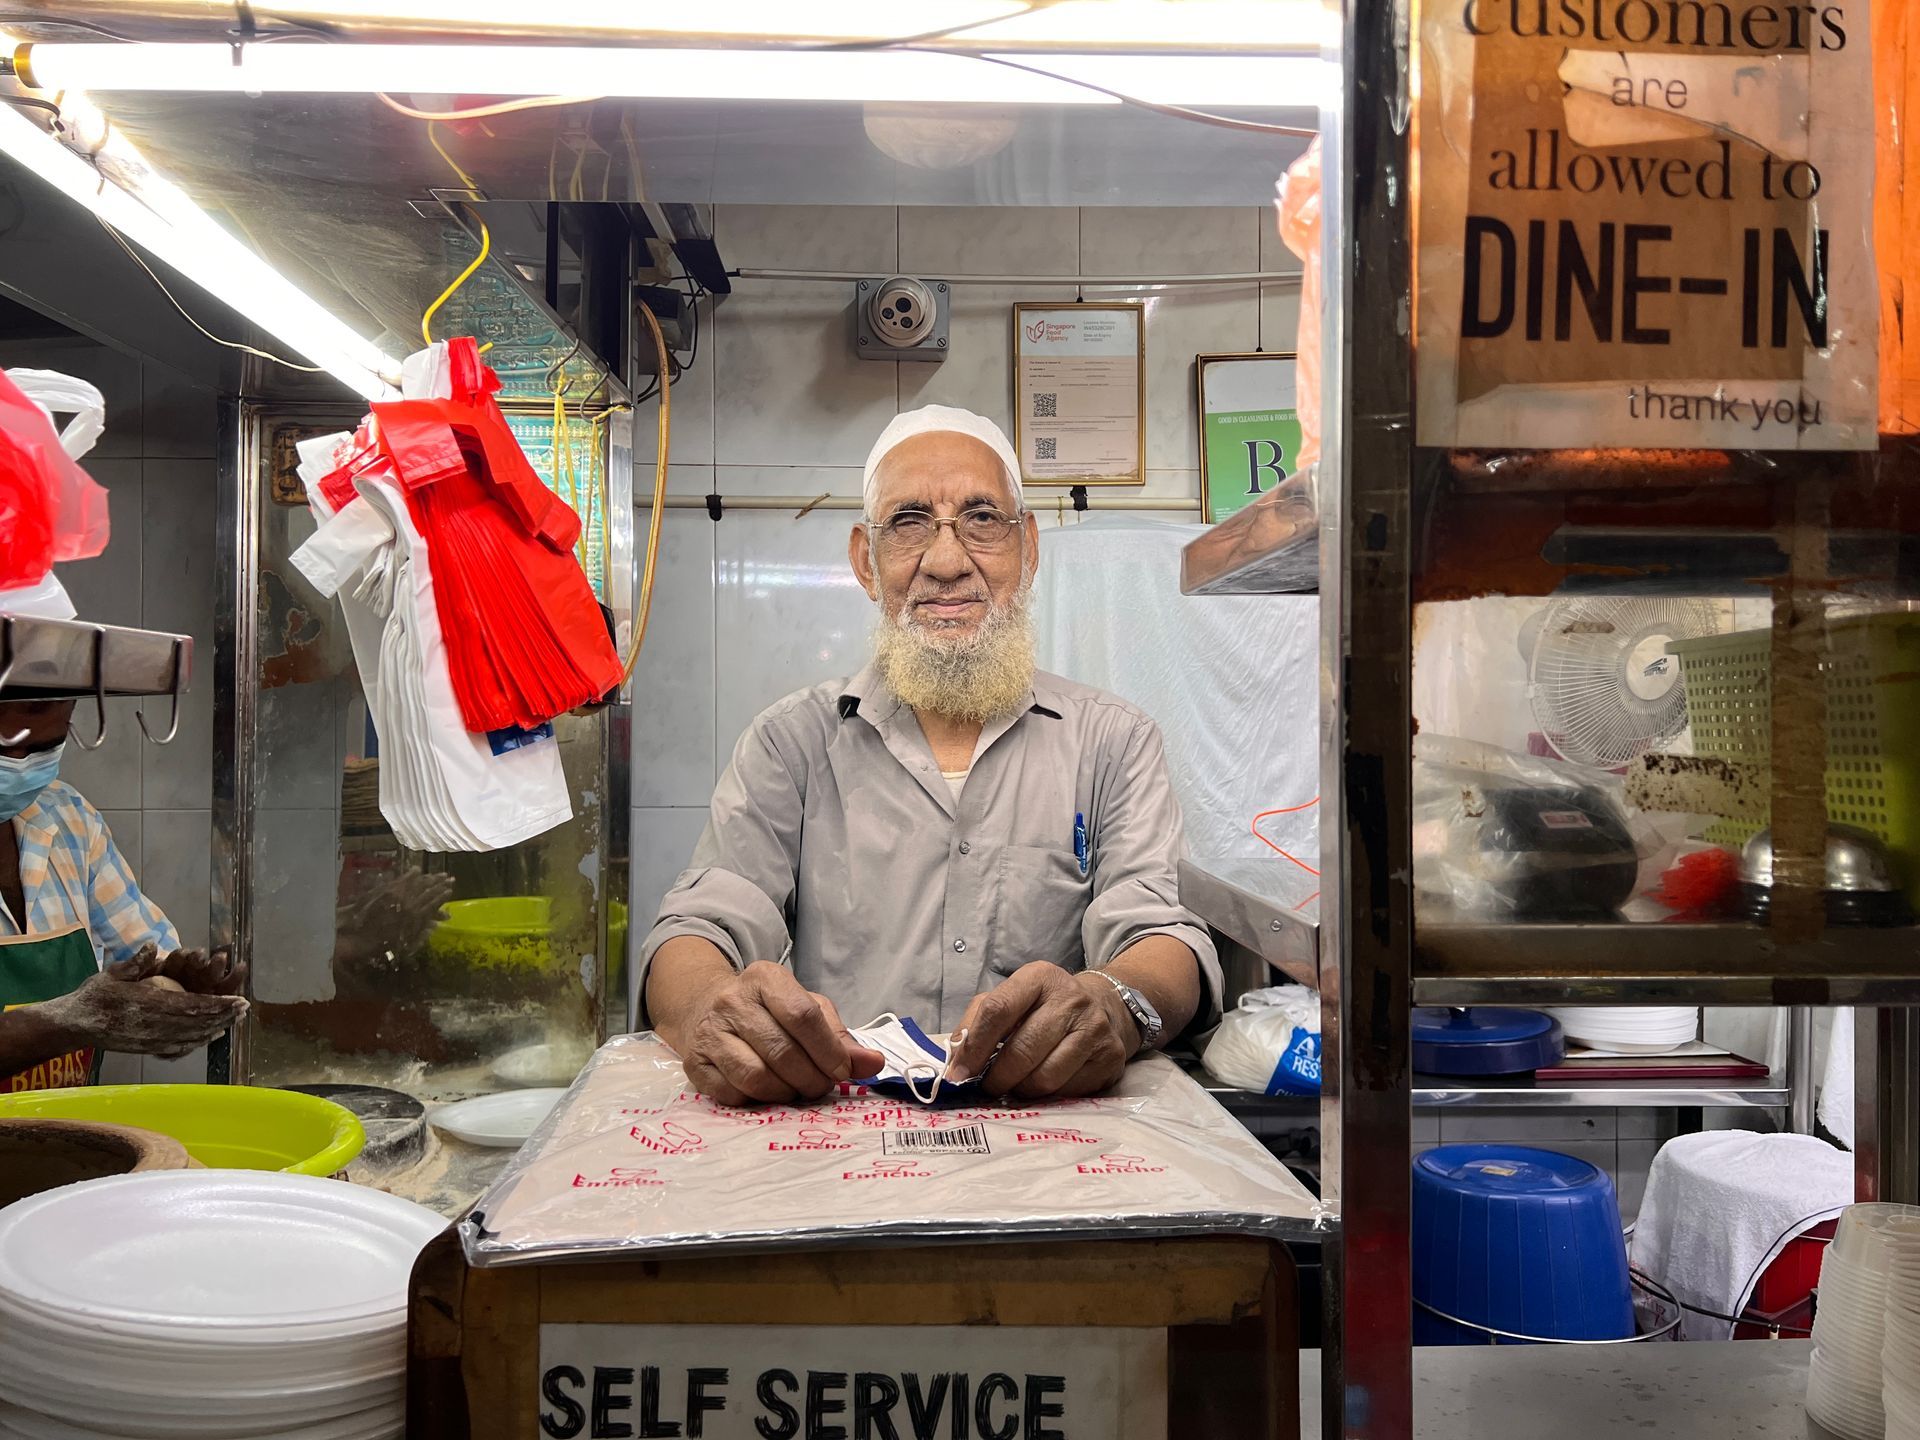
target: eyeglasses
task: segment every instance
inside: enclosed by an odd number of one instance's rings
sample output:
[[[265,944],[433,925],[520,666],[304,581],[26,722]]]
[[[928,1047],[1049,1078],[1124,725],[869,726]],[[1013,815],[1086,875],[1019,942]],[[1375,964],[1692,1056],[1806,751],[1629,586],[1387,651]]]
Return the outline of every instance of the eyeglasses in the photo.
[[[1020,521],[990,507],[981,506],[968,509],[955,517],[937,517],[924,511],[908,509],[895,512],[878,526],[881,539],[890,551],[903,555],[923,554],[934,542],[942,526],[951,526],[962,545],[971,552],[991,552],[1009,543]]]

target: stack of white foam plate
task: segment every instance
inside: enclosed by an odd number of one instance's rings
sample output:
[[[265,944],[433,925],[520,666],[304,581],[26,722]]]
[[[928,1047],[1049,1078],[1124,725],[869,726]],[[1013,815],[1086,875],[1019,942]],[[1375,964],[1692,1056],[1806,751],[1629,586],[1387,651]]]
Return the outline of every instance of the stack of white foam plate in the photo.
[[[1920,1214],[1907,1213],[1891,1216],[1883,1231],[1888,1260],[1883,1359],[1883,1395],[1887,1440],[1920,1440]]]
[[[239,1171],[133,1173],[50,1191],[0,1211],[0,1437],[23,1440],[92,1440],[106,1435],[144,1440],[389,1440],[402,1434],[407,1285],[414,1259],[446,1223],[432,1211],[377,1191],[298,1175]]]
[[[1807,1407],[1811,1417],[1843,1440],[1881,1440],[1890,1433],[1883,1398],[1883,1370],[1891,1262],[1886,1233],[1892,1224],[1920,1217],[1920,1208],[1886,1203],[1854,1205],[1844,1212],[1822,1264],[1812,1337],[1814,1346],[1809,1368]]]
[[[1697,1039],[1699,1010],[1692,1007],[1557,1007],[1547,1012],[1560,1021],[1569,1041],[1594,1049],[1629,1054],[1657,1054],[1671,1051]]]

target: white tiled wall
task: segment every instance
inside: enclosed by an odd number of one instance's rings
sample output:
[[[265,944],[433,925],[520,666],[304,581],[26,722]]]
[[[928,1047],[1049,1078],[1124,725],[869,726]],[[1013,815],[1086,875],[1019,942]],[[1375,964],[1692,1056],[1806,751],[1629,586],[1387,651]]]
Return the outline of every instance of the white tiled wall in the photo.
[[[108,739],[97,752],[69,743],[61,773],[101,810],[147,895],[166,912],[189,947],[207,943],[210,913],[213,618],[215,605],[215,397],[180,381],[172,372],[77,336],[69,340],[0,341],[0,366],[27,365],[64,371],[95,383],[107,400],[107,429],[84,465],[108,491],[112,539],[101,557],[61,565],[58,571],[83,619],[193,634],[196,646],[193,684],[184,701],[179,736],[164,749],[145,742],[134,717],[143,706],[154,733],[163,734],[169,718],[166,700],[108,702]],[[205,1075],[204,1052],[176,1062],[111,1055],[103,1073],[107,1081],[202,1080]],[[75,715],[75,727],[92,736],[93,709],[83,703]]]
[[[716,525],[699,510],[666,513],[649,635],[635,675],[632,899],[636,915],[650,917],[697,839],[713,783],[741,732],[758,711],[795,688],[857,671],[867,653],[873,609],[847,568],[848,512],[731,511]],[[1010,424],[1010,306],[1019,301],[1072,301],[1073,289],[1029,284],[954,286],[948,359],[939,364],[856,360],[850,284],[737,281],[735,293],[704,316],[694,369],[673,387],[669,488],[674,495],[858,495],[866,450],[892,415],[930,402],[966,406]],[[1210,274],[1296,267],[1272,235],[1270,209],[1122,209],[718,205],[712,228],[728,266],[923,275]],[[1189,501],[1198,495],[1192,364],[1197,353],[1293,347],[1294,287],[1239,284],[1140,292],[1088,292],[1088,298],[1142,298],[1148,303],[1148,494]],[[638,416],[636,493],[648,492],[656,426],[650,408]],[[1044,519],[1056,491],[1031,494]],[[1174,510],[1164,518],[1196,521],[1196,512]]]

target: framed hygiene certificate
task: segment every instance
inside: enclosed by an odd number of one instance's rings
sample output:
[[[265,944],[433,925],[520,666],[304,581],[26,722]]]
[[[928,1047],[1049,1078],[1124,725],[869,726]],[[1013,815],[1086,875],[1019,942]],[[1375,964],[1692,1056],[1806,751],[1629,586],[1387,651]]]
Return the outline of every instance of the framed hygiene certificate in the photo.
[[[1064,305],[1017,304],[1013,307],[1015,440],[1024,484],[1078,486],[1144,484],[1145,392],[1144,307],[1138,303],[1084,302]]]

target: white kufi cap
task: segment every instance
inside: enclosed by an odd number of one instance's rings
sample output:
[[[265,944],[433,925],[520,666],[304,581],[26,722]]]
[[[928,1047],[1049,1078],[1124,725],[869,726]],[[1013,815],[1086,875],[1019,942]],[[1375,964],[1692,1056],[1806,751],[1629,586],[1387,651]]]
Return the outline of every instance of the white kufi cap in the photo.
[[[884,458],[903,442],[924,433],[947,432],[970,436],[986,444],[1000,460],[1017,507],[1024,509],[1019,480],[1019,464],[1012,445],[999,425],[986,417],[964,409],[938,405],[929,405],[896,416],[881,433],[872,448],[866,461],[863,479],[863,507],[870,517],[876,488],[876,475]]]

